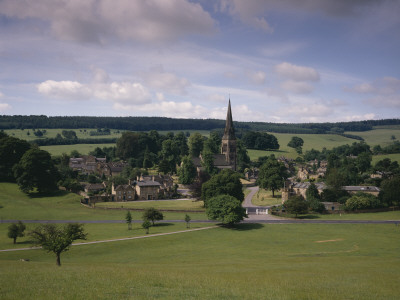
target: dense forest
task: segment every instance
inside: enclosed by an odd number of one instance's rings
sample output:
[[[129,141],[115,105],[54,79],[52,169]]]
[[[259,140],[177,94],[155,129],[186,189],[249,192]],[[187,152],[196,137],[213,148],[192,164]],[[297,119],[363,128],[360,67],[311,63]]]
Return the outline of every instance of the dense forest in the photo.
[[[106,128],[135,131],[166,130],[210,130],[224,128],[225,124],[225,120],[207,119],[180,119],[161,117],[106,117],[72,116],[60,116],[50,117],[42,115],[23,116],[19,115],[12,116],[2,115],[0,118],[0,129],[16,129],[63,128],[67,129],[90,128]],[[304,134],[331,133],[345,135],[344,131],[366,131],[371,130],[373,126],[390,125],[400,125],[400,119],[386,119],[382,120],[374,120],[332,123],[278,123],[256,122],[233,122],[236,129],[282,133]],[[357,136],[352,136],[352,138],[357,138]]]

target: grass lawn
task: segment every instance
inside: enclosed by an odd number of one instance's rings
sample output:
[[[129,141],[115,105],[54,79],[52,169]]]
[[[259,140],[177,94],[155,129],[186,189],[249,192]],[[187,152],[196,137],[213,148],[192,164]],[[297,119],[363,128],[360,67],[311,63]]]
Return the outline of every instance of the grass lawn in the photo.
[[[2,195],[0,199],[0,219],[35,220],[124,220],[126,212],[125,210],[115,210],[93,209],[80,205],[80,196],[72,193],[62,192],[55,196],[49,197],[40,197],[32,198],[20,191],[16,184],[6,183],[0,183],[0,195]],[[184,219],[185,213],[171,212],[164,212],[165,220],[179,220]],[[203,220],[207,220],[205,213],[193,213],[192,219]],[[133,219],[141,219],[142,212],[132,212]]]
[[[254,205],[261,206],[265,206],[278,205],[282,204],[281,193],[280,191],[275,191],[275,197],[272,197],[272,192],[268,190],[268,191],[263,189],[259,189],[257,193],[253,196],[252,200],[252,204]]]
[[[0,252],[0,279],[2,283],[0,291],[0,299],[216,299],[398,299],[400,290],[398,282],[400,278],[400,228],[393,225],[363,225],[359,224],[329,225],[304,224],[298,225],[282,225],[241,224],[234,229],[221,228],[136,240],[73,247],[61,256],[62,267],[56,267],[54,255],[41,250],[34,250],[14,252]],[[20,261],[21,257],[31,261]]]
[[[376,155],[372,156],[372,160],[371,164],[374,165],[379,161],[384,159],[387,158],[391,159],[391,161],[398,161],[396,162],[400,163],[400,153],[396,153],[398,154],[390,154]]]
[[[344,212],[340,214],[313,214],[301,215],[297,217],[300,219],[310,219],[333,220],[399,220],[400,223],[400,211],[391,211],[387,212],[367,213],[346,213]],[[294,215],[281,215],[284,217],[294,217]]]
[[[383,147],[388,145],[392,143],[391,136],[394,135],[398,141],[400,138],[400,126],[376,126],[373,130],[362,132],[345,132],[347,133],[357,135],[363,137],[366,143],[370,145],[372,147],[376,145],[380,145]]]
[[[97,203],[95,207],[119,207],[123,206],[125,208],[139,209],[143,209],[153,207],[157,209],[184,210],[188,210],[205,211],[203,201],[181,200],[155,200],[151,201],[142,201],[120,202],[109,202]]]

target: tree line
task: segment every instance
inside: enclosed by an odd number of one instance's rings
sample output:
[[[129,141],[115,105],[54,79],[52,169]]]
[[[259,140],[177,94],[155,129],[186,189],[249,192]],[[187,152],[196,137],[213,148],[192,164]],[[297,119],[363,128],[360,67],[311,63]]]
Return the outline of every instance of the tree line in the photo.
[[[10,129],[57,128],[73,129],[84,128],[109,128],[122,130],[139,131],[162,130],[211,130],[225,127],[225,120],[207,119],[180,119],[161,117],[102,117],[80,116],[55,116],[33,115],[29,116],[15,115],[14,116],[2,115],[0,118],[0,129]],[[381,120],[355,121],[349,122],[327,123],[282,123],[252,122],[234,122],[235,128],[240,129],[241,128],[256,131],[264,131],[280,133],[307,134],[322,134],[327,133],[342,134],[346,131],[366,131],[371,130],[373,126],[392,125],[400,125],[400,119],[385,119]]]

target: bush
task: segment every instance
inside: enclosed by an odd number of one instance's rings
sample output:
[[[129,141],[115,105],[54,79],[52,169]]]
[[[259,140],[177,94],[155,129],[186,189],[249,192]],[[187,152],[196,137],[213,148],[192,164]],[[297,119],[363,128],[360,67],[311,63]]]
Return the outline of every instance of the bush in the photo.
[[[347,199],[347,200],[345,204],[345,210],[351,211],[365,209],[371,209],[381,207],[381,204],[377,197],[373,196],[373,195],[360,192]]]

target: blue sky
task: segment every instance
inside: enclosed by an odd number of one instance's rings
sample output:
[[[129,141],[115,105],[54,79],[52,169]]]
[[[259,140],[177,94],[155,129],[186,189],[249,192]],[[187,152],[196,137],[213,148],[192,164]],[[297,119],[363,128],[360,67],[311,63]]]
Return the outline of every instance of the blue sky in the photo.
[[[394,0],[203,0],[196,1],[178,0],[114,0],[0,0],[0,114],[15,115],[28,115],[149,116],[163,116],[181,118],[225,118],[228,98],[232,101],[233,119],[243,121],[286,122],[331,122],[400,117],[400,1]]]

